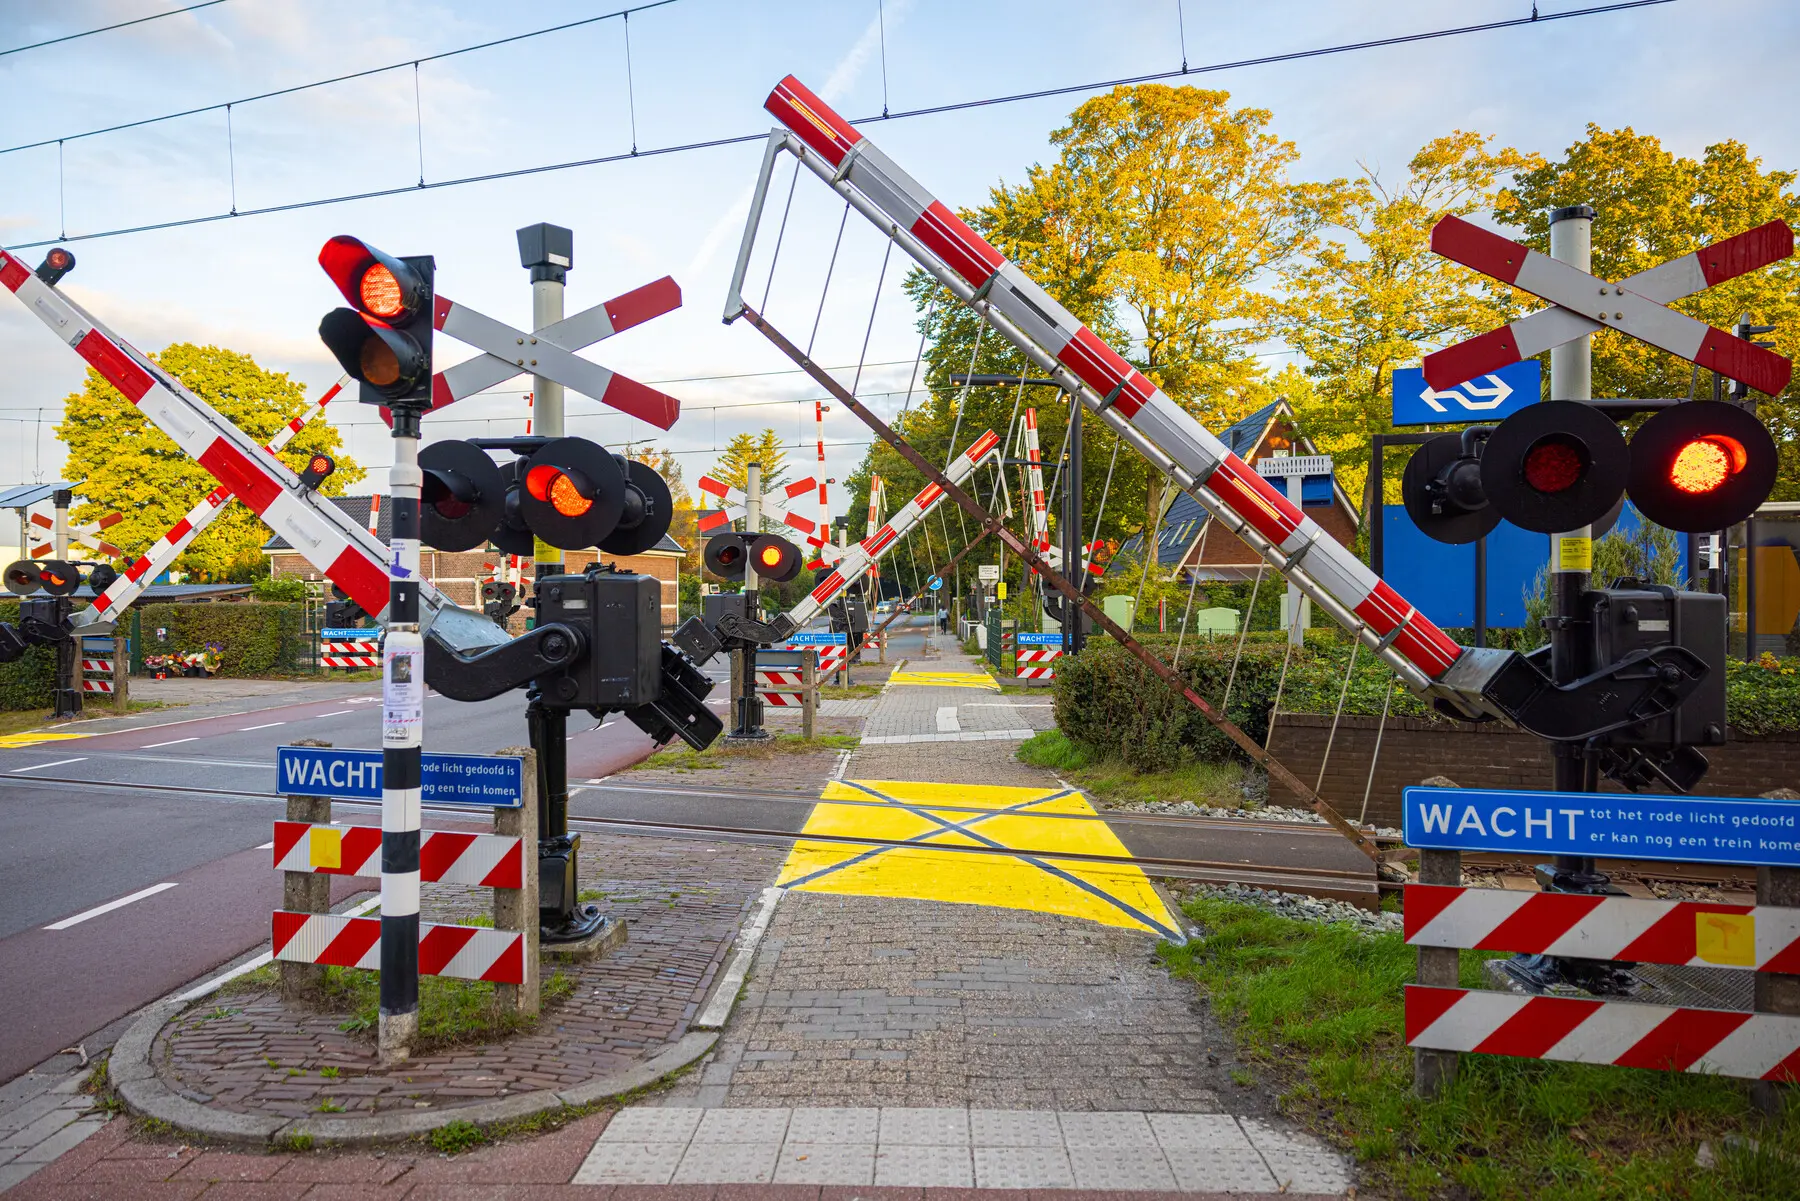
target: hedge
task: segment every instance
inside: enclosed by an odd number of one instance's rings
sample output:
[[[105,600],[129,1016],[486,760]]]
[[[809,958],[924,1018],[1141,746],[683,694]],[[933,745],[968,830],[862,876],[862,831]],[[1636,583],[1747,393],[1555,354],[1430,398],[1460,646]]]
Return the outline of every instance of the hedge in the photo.
[[[143,654],[201,651],[209,642],[222,646],[219,676],[241,677],[300,671],[310,647],[302,631],[302,606],[245,602],[201,604],[158,603],[141,607]],[[154,632],[159,628],[167,630],[167,640],[158,640]]]
[[[1165,770],[1191,758],[1222,759],[1236,754],[1235,747],[1194,709],[1110,638],[1094,638],[1075,660],[1059,659],[1054,691],[1057,726],[1071,739],[1102,756],[1117,758],[1139,771]],[[1755,735],[1800,730],[1800,659],[1764,655],[1759,663],[1729,662],[1727,672],[1727,718],[1733,733]],[[1332,714],[1337,710],[1351,648],[1333,631],[1320,631],[1292,653],[1281,697],[1281,712]],[[1251,635],[1245,644],[1226,715],[1259,742],[1264,741],[1287,646],[1279,634]],[[1359,653],[1342,709],[1346,715],[1379,716],[1388,702],[1388,714],[1450,722],[1396,682],[1393,672],[1364,650]],[[1180,673],[1200,696],[1216,705],[1221,701],[1237,642],[1231,638],[1197,642],[1190,636],[1182,645]],[[1139,640],[1166,662],[1173,662],[1177,640],[1173,636],[1143,635]]]
[[[48,708],[52,706],[55,681],[55,650],[49,647],[35,646],[28,649],[20,659],[0,666],[0,710],[24,710]],[[0,601],[0,622],[17,625],[19,605],[15,600]]]

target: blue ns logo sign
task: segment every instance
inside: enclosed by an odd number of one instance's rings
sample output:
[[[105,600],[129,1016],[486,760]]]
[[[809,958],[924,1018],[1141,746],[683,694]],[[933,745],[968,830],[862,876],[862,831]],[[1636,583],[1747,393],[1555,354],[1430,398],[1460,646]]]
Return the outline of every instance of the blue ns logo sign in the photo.
[[[1510,364],[1495,373],[1486,374],[1449,389],[1434,390],[1424,381],[1422,368],[1397,368],[1393,373],[1393,423],[1397,426],[1429,424],[1446,425],[1497,421],[1540,399],[1541,363],[1534,358]]]

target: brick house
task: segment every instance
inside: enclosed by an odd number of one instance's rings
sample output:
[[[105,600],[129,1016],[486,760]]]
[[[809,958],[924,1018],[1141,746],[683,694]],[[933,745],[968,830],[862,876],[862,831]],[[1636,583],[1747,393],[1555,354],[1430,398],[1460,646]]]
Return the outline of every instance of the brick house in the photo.
[[[449,552],[420,548],[421,574],[455,603],[465,608],[479,609],[479,585],[497,574],[488,564],[504,564],[505,556],[490,548],[461,552]],[[601,557],[627,571],[655,577],[661,581],[663,629],[669,630],[678,624],[678,567],[686,551],[666,533],[660,543],[649,551],[632,556],[606,556],[594,549],[565,551],[564,570],[577,574]],[[272,577],[317,580],[323,575],[277,534],[260,547],[269,558]],[[371,508],[371,496],[344,496],[327,498],[366,528]],[[382,505],[375,534],[384,544],[391,539],[390,506]],[[521,579],[529,580],[533,573],[533,560],[523,559]],[[512,624],[522,631],[523,611],[515,616]]]
[[[1192,496],[1172,488],[1167,491],[1157,531],[1158,562],[1170,575],[1186,579],[1193,572],[1202,580],[1250,580],[1262,558],[1234,534],[1212,519]],[[1299,431],[1293,409],[1286,400],[1277,400],[1220,432],[1221,441],[1253,467],[1259,460],[1272,456],[1318,454],[1312,443]],[[1343,545],[1354,543],[1360,524],[1359,512],[1332,474],[1302,479],[1302,506],[1306,514]],[[1142,534],[1126,540],[1113,562],[1122,565],[1137,560]]]

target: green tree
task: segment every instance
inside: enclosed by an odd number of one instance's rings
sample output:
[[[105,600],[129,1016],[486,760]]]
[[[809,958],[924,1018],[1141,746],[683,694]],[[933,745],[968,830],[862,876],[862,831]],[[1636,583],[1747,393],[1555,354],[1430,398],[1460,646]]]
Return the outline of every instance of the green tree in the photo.
[[[1705,147],[1699,158],[1676,156],[1655,137],[1626,128],[1608,131],[1589,124],[1585,138],[1569,147],[1563,158],[1522,174],[1512,192],[1502,195],[1495,211],[1500,219],[1523,230],[1527,241],[1539,250],[1548,250],[1548,215],[1554,207],[1585,203],[1597,209],[1592,231],[1592,270],[1604,279],[1619,279],[1776,218],[1800,227],[1800,199],[1794,170],[1768,169],[1740,142],[1729,140]],[[1800,259],[1790,258],[1675,302],[1672,307],[1717,327],[1728,328],[1747,312],[1752,322],[1777,326],[1772,338],[1778,352],[1791,357],[1800,352]],[[1710,394],[1711,382],[1677,357],[1607,329],[1593,335],[1593,395],[1641,398]],[[1781,449],[1782,467],[1774,498],[1800,500],[1800,411],[1792,385],[1777,398],[1763,398],[1758,408]]]
[[[131,555],[141,554],[219,483],[91,369],[81,390],[66,398],[64,418],[55,431],[68,449],[66,473],[82,482],[79,490],[84,499],[71,516],[79,523],[118,510],[124,518],[108,530],[109,540]],[[217,347],[175,342],[151,358],[257,442],[266,442],[292,419],[312,412],[303,386],[282,373],[262,370],[250,356]],[[211,579],[246,573],[270,531],[241,503],[229,505],[176,561],[175,568]],[[334,496],[364,477],[366,471],[343,452],[341,433],[325,421],[312,421],[288,443],[279,457],[297,472],[313,453],[331,454],[338,467],[320,490]]]
[[[1513,174],[1541,166],[1541,158],[1508,148],[1495,149],[1489,136],[1457,130],[1426,144],[1410,159],[1403,177],[1385,182],[1372,168],[1344,187],[1333,234],[1326,236],[1316,253],[1284,270],[1286,331],[1290,344],[1305,356],[1312,389],[1284,388],[1284,395],[1295,405],[1302,429],[1322,452],[1332,454],[1342,483],[1353,497],[1363,492],[1371,433],[1391,431],[1391,377],[1394,367],[1416,364],[1427,352],[1501,325],[1519,313],[1520,304],[1512,290],[1434,254],[1429,247],[1430,228],[1445,215],[1468,216],[1493,211]]]
[[[746,483],[748,463],[760,463],[762,487],[766,490],[787,480],[785,454],[780,437],[773,428],[766,428],[759,433],[742,432],[733,436],[708,474],[734,488],[743,489]]]

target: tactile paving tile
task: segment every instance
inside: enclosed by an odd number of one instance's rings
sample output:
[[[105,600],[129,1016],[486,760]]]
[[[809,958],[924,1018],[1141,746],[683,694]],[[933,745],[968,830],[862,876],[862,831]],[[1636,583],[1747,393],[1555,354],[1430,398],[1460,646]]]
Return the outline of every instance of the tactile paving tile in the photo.
[[[969,1112],[971,1142],[976,1146],[999,1147],[1062,1147],[1063,1137],[1055,1112],[1047,1111],[981,1109],[972,1108]]]
[[[1252,1151],[1253,1145],[1234,1117],[1227,1114],[1186,1114],[1152,1113],[1147,1115],[1149,1124],[1158,1141],[1164,1149],[1229,1147]]]
[[[875,1186],[950,1187],[970,1188],[974,1185],[971,1152],[966,1145],[957,1146],[889,1145],[878,1146],[875,1164]]]
[[[883,1108],[880,1112],[879,1141],[885,1149],[888,1144],[928,1146],[969,1145],[969,1126],[968,1111],[960,1108]]]
[[[1197,1146],[1171,1147],[1165,1144],[1163,1153],[1174,1175],[1175,1187],[1187,1191],[1214,1192],[1238,1191],[1273,1192],[1280,1186],[1261,1155],[1245,1141],[1241,1146]],[[1316,1190],[1295,1187],[1292,1191],[1303,1193]]]
[[[1273,1151],[1288,1151],[1330,1154],[1329,1149],[1324,1143],[1308,1133],[1283,1123],[1275,1123],[1261,1118],[1245,1117],[1238,1120],[1253,1146],[1266,1153]]]
[[[686,1144],[679,1142],[639,1143],[610,1141],[597,1141],[571,1182],[578,1184],[634,1184],[667,1185],[683,1156]]]
[[[779,1146],[787,1132],[791,1112],[785,1108],[758,1109],[754,1108],[735,1109],[716,1108],[706,1110],[693,1137],[695,1142],[716,1143],[771,1143]]]
[[[874,1143],[878,1138],[880,1110],[876,1108],[828,1107],[797,1107],[792,1110],[786,1137],[792,1142]]]
[[[1119,1112],[1062,1112],[1057,1113],[1065,1143],[1072,1149],[1079,1147],[1155,1149],[1157,1141],[1144,1113],[1135,1111]]]
[[[820,1142],[808,1143],[789,1141],[781,1149],[777,1160],[774,1183],[868,1186],[873,1183],[876,1146],[873,1142],[857,1143]]]
[[[708,1143],[696,1141],[689,1145],[670,1182],[676,1184],[747,1183],[771,1183],[780,1146],[778,1142]]]
[[[976,1188],[1074,1188],[1076,1182],[1067,1154],[1060,1146],[976,1146],[973,1150]]]
[[[685,1143],[691,1139],[702,1117],[707,1111],[701,1108],[660,1108],[630,1107],[616,1113],[600,1136],[600,1141],[649,1142],[676,1142]]]
[[[1173,1174],[1159,1149],[1153,1144],[1147,1146],[1118,1147],[1086,1146],[1069,1148],[1069,1158],[1077,1188],[1105,1190],[1147,1189],[1152,1190],[1173,1190],[1176,1186]]]
[[[1299,1194],[1343,1192],[1352,1182],[1350,1172],[1342,1159],[1328,1151],[1292,1151],[1270,1150],[1262,1153],[1277,1182],[1277,1187],[1286,1192]]]

